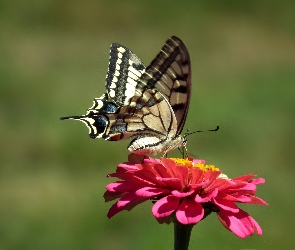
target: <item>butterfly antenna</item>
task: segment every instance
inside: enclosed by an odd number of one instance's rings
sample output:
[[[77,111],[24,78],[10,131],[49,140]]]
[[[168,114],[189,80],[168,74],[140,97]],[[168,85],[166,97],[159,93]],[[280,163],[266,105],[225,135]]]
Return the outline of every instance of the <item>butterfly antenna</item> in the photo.
[[[217,131],[219,130],[219,126],[218,125],[215,129],[209,130],[202,130],[191,132],[190,133],[189,128],[185,134],[184,133],[184,138],[185,138],[189,135],[199,132],[210,132],[214,131],[212,132]]]

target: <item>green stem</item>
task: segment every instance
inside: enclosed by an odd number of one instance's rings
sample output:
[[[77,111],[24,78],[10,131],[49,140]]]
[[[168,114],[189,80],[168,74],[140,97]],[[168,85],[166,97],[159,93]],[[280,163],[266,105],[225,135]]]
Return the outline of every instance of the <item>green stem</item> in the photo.
[[[183,225],[176,220],[174,222],[174,250],[188,250],[189,243],[190,239],[191,231],[193,227],[193,225],[191,224],[187,225]]]

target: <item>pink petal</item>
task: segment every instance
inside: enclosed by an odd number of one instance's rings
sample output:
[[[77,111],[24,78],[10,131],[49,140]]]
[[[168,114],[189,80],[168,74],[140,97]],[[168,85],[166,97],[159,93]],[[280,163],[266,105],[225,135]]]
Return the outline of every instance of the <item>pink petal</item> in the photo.
[[[154,173],[148,170],[142,169],[144,170],[138,171],[137,170],[134,174],[135,177],[143,182],[150,184],[154,184],[157,183],[156,177],[157,177]]]
[[[256,186],[256,185],[250,182],[248,182],[243,185],[233,187],[233,191],[235,188],[235,190],[240,191],[245,191],[249,192],[253,193],[251,192],[256,192],[257,187]]]
[[[161,196],[166,195],[171,193],[171,190],[169,190],[161,188],[147,187],[143,187],[145,188],[141,188],[136,191],[135,194],[140,197],[150,198],[155,197],[161,195]]]
[[[245,238],[254,234],[255,230],[258,234],[258,235],[262,235],[262,230],[258,223],[247,213],[244,211],[240,209],[241,210],[237,213],[233,213],[223,210],[219,210],[221,211],[217,213],[218,217],[218,218],[225,227],[232,232],[241,238]]]
[[[157,169],[157,165],[158,167],[163,165],[159,163],[144,163],[143,165],[142,163],[143,170],[151,172],[153,175],[158,176],[159,174],[157,170],[156,168],[155,170],[155,166]]]
[[[226,200],[218,198],[214,198],[213,201],[213,203],[219,207],[219,209],[220,209],[231,212],[232,213],[238,213],[240,210],[236,204],[235,204],[231,201]]]
[[[149,163],[153,164],[156,163],[160,163],[161,162],[160,159],[155,158],[151,158],[146,156],[146,159],[145,157],[143,162],[145,163]]]
[[[218,190],[217,188],[213,190],[211,191],[213,192],[210,192],[202,196],[201,197],[198,193],[195,198],[195,202],[199,203],[203,203],[208,202],[218,194]]]
[[[139,185],[138,183],[130,182],[116,181],[118,182],[114,182],[107,185],[106,188],[109,192],[128,192],[136,190],[142,187],[144,185]]]
[[[176,163],[172,160],[167,158],[162,158],[161,160],[163,165],[165,166],[170,177],[177,178],[178,178],[177,173],[178,172]]]
[[[269,204],[260,198],[255,196],[251,196],[250,199],[251,197],[251,202],[247,202],[251,204],[268,205]]]
[[[197,192],[198,190],[202,188],[203,190],[203,186],[206,185],[207,181],[207,180],[204,181],[198,184],[190,184],[189,187]]]
[[[189,196],[195,192],[194,190],[187,192],[182,192],[177,190],[173,190],[171,193],[175,196],[179,198],[181,198]]]
[[[155,171],[159,174],[157,175],[163,178],[171,178],[171,177],[168,173],[166,167],[162,164],[154,164],[154,167]]]
[[[221,191],[226,189],[232,187],[233,183],[234,185],[235,183],[229,180],[218,178],[220,179],[216,179],[213,183],[212,182],[210,186],[206,187],[206,190],[209,191],[212,189],[218,188],[220,191],[221,189]]]
[[[227,193],[236,196],[240,194],[241,195],[245,195],[243,194],[249,195],[254,194],[256,191],[256,185],[252,184],[253,183],[241,182],[237,182],[231,186],[224,189],[218,189],[224,193]]]
[[[254,177],[256,176],[253,174],[247,174],[249,175],[240,176],[233,179],[235,181],[241,181],[246,182],[253,178]]]
[[[176,217],[179,222],[183,224],[195,224],[197,223],[203,218],[204,214],[204,210],[201,204],[194,201],[194,199],[190,198],[187,198],[183,199],[178,208],[176,212]]]
[[[261,178],[256,178],[258,179],[254,179],[250,182],[256,185],[259,184],[264,184],[265,183],[265,179]]]
[[[162,186],[172,189],[173,191],[174,189],[179,190],[181,189],[181,184],[179,180],[180,179],[174,178],[167,178],[157,177],[157,181],[161,187]]]
[[[195,165],[198,163],[205,164],[205,160],[199,159],[193,159],[194,166]]]
[[[142,180],[135,176],[134,177],[134,173],[130,173],[130,172],[128,173],[121,173],[109,174],[108,177],[115,177],[120,179],[124,181],[127,181],[141,183],[145,183]],[[134,172],[136,172],[135,170]]]
[[[206,189],[208,189],[209,188],[211,184],[215,185],[215,182],[218,182],[223,179],[217,179],[221,172],[219,171],[211,171],[209,170],[204,173],[204,177],[203,178],[208,180],[208,184],[203,187]],[[214,188],[216,187],[211,187]]]
[[[183,188],[187,186],[188,184],[188,179],[189,171],[188,167],[184,166],[177,166],[176,169],[175,173],[177,178],[180,180],[181,186]]]
[[[253,217],[249,216],[249,218],[252,222],[252,223],[255,228],[255,230],[260,237],[262,234],[262,229],[255,219]]]
[[[243,195],[231,195],[233,196],[227,195],[227,200],[229,200],[237,202],[245,203],[249,203],[251,202],[251,198],[249,196]],[[231,198],[231,199],[229,198],[230,196]]]
[[[147,200],[147,198],[144,198],[136,196],[134,193],[127,193],[117,202],[110,208],[108,213],[107,216],[109,218],[113,217],[116,214],[124,210],[130,210],[137,205]]]
[[[237,200],[235,196],[228,194],[224,192],[219,192],[217,198],[230,201],[236,202]]]
[[[203,181],[202,180],[203,174],[204,172],[198,168],[191,168],[192,177],[191,181],[191,185],[193,185],[197,184],[201,182],[202,183]],[[208,180],[205,181],[208,182]]]
[[[129,163],[122,163],[118,165],[116,173],[120,173],[128,171],[140,170],[142,168],[139,168],[139,165],[135,164],[134,165]]]
[[[153,206],[152,208],[152,212],[153,216],[157,218],[161,218],[166,217],[172,214],[177,208],[179,204],[180,198],[176,197],[172,195],[167,195],[169,196],[164,197],[156,202]]]

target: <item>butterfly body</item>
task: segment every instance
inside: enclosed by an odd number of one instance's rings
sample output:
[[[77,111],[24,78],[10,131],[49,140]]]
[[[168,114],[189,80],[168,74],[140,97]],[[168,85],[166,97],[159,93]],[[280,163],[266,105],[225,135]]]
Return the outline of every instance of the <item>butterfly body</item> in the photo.
[[[150,155],[153,154],[164,154],[177,148],[185,145],[185,139],[180,135],[186,118],[190,99],[191,85],[190,63],[188,51],[182,41],[176,37],[171,37],[162,48],[160,52],[147,68],[134,53],[125,47],[118,44],[111,44],[109,67],[106,79],[106,87],[107,93],[103,94],[100,98],[95,98],[93,105],[84,116],[74,116],[62,118],[63,119],[70,119],[79,120],[86,124],[89,130],[89,134],[91,138],[104,138],[105,140],[114,141],[131,138],[132,140],[128,148],[131,153]]]
[[[160,153],[165,155],[166,154],[171,151],[172,151],[177,148],[181,147],[185,145],[185,139],[180,135],[173,137],[160,138],[156,136],[152,136],[143,134],[143,135],[138,137],[132,141],[131,142],[127,150],[131,152],[131,153],[149,155],[155,155]]]

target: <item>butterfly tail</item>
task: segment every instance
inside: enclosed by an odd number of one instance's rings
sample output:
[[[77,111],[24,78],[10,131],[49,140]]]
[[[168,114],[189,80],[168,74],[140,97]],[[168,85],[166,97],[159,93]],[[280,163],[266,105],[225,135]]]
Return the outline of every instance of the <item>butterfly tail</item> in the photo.
[[[85,116],[69,116],[67,117],[61,117],[60,120],[79,120]]]

